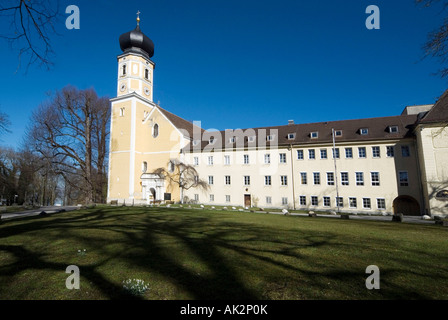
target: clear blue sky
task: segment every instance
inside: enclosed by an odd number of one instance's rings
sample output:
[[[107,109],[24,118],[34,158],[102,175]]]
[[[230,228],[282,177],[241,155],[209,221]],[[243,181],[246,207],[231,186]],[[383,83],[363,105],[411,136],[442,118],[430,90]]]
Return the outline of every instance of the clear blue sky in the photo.
[[[61,18],[58,24],[59,35],[52,38],[55,65],[50,72],[32,65],[26,73],[24,67],[16,73],[18,61],[16,52],[11,51],[5,42],[1,42],[0,110],[10,115],[12,133],[0,137],[0,144],[14,147],[19,144],[32,111],[47,98],[47,92],[61,89],[69,83],[81,89],[92,87],[102,96],[116,97],[117,57],[121,52],[118,41],[119,35],[135,28],[136,10],[141,12],[141,29],[155,44],[154,102],[160,101],[162,107],[190,121],[201,121],[204,129],[245,128],[286,124],[290,118],[299,123],[398,115],[406,105],[433,103],[447,88],[447,81],[433,74],[440,68],[439,62],[432,58],[422,59],[424,55],[422,48],[428,33],[438,27],[447,14],[438,4],[430,9],[415,5],[414,0],[346,0],[342,1],[256,0],[153,0],[149,1],[83,0],[60,0]],[[65,8],[72,3],[79,7],[81,21],[80,30],[65,30]],[[380,30],[369,30],[365,27],[366,7],[373,4],[381,9]],[[0,28],[8,28],[4,21],[0,22]]]

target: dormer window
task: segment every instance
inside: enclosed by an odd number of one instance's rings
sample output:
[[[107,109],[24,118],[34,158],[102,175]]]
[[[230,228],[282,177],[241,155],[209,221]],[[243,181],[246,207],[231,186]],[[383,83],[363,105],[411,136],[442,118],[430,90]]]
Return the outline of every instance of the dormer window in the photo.
[[[361,128],[360,130],[360,134],[363,135],[367,135],[368,133],[368,128]]]
[[[342,135],[342,130],[335,130],[335,137],[341,137]]]
[[[317,139],[318,137],[318,132],[311,132],[310,135],[311,139]]]
[[[295,135],[297,134],[293,133],[289,133],[288,136],[288,140],[294,140],[295,139]]]
[[[274,137],[276,136],[273,135],[268,135],[266,138],[267,141],[274,141]]]
[[[389,126],[389,133],[398,133],[398,126]]]

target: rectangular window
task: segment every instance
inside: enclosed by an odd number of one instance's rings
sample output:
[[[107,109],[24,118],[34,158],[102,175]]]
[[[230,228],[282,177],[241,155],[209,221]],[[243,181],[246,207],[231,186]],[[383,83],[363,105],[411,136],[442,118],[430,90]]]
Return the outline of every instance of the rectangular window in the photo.
[[[318,172],[314,172],[313,175],[314,185],[320,185],[320,173]]]
[[[318,206],[318,197],[316,196],[311,196],[311,205],[314,206]]]
[[[318,132],[311,132],[310,135],[311,138],[314,139],[318,138]]]
[[[297,159],[299,160],[303,160],[304,158],[303,150],[297,150]]]
[[[369,198],[363,198],[363,208],[366,209],[371,209],[371,199]]]
[[[264,157],[264,163],[266,164],[270,164],[270,154],[265,154]]]
[[[330,207],[330,197],[326,196],[324,196],[323,199],[323,206],[326,207]]]
[[[341,172],[341,184],[346,186],[349,185],[349,179],[348,172]]]
[[[213,185],[214,181],[214,177],[212,176],[208,176],[208,183],[209,185]]]
[[[272,204],[272,200],[271,196],[266,196],[266,204]]]
[[[380,181],[379,172],[371,172],[371,182],[372,186],[380,186]]]
[[[348,158],[353,158],[353,152],[351,147],[349,148],[345,148],[345,157]]]
[[[363,135],[367,135],[368,133],[368,128],[361,128],[360,130],[360,134]]]
[[[286,197],[282,197],[282,205],[287,205],[288,203],[288,198]]]
[[[357,172],[355,173],[356,177],[356,185],[359,186],[363,186],[364,184],[364,179],[363,172]]]
[[[380,147],[378,146],[373,146],[372,149],[372,154],[373,158],[379,158],[380,156]]]
[[[265,184],[266,186],[270,186],[271,184],[271,176],[265,176]]]
[[[226,185],[230,185],[231,183],[231,176],[230,175],[226,175],[225,178],[225,183]]]
[[[245,154],[244,156],[243,154],[243,163],[245,164],[249,164],[249,155]]]
[[[299,198],[299,202],[301,206],[306,206],[306,197],[304,196],[300,196]]]
[[[302,172],[300,173],[301,177],[301,184],[306,185],[307,183],[307,174],[306,172]]]
[[[250,184],[250,176],[244,176],[244,185],[249,186]]]
[[[197,203],[199,200],[199,194],[194,194],[194,199]]]
[[[366,158],[366,148],[364,147],[358,147],[358,154],[359,158]]]
[[[327,149],[321,149],[320,152],[320,158],[323,159],[327,159]]]
[[[410,150],[409,146],[405,145],[406,146],[401,146],[402,157],[409,157],[410,155]]]
[[[208,156],[208,165],[213,165],[213,156]]]
[[[210,198],[210,202],[214,202],[214,194],[210,194],[209,196]]]
[[[229,155],[225,155],[224,158],[224,164],[226,165],[230,165],[230,156]]]
[[[294,140],[295,138],[295,133],[289,133],[288,136],[288,140]]]
[[[335,183],[334,177],[334,173],[332,172],[327,172],[327,185],[334,185]]]
[[[309,149],[309,159],[315,159],[315,150],[313,149]]]
[[[332,155],[333,153],[333,159],[339,159],[340,157],[340,155],[339,148],[333,148],[332,151],[333,149]]]
[[[279,178],[281,178],[281,185],[283,186],[287,186],[287,176],[285,175],[283,175]]]
[[[349,207],[352,208],[357,208],[357,198],[353,197],[349,197]]]
[[[194,157],[194,166],[198,166],[199,164],[199,157]]]
[[[386,156],[389,157],[394,157],[394,146],[387,146],[386,149]]]
[[[400,171],[399,174],[399,182],[400,186],[407,186],[409,185],[408,172],[406,171]]]
[[[230,203],[231,200],[230,195],[225,195],[226,203]]]
[[[343,197],[336,197],[336,207],[341,207],[339,208],[343,207]]]
[[[342,130],[336,130],[334,131],[335,137],[341,137],[342,135]]]
[[[392,133],[398,133],[399,129],[398,131],[398,126],[389,126],[389,132]]]
[[[378,198],[377,201],[377,208],[380,209],[386,209],[385,199],[383,198]]]
[[[286,163],[286,155],[285,153],[281,153],[279,154],[280,158],[279,159],[280,163]]]

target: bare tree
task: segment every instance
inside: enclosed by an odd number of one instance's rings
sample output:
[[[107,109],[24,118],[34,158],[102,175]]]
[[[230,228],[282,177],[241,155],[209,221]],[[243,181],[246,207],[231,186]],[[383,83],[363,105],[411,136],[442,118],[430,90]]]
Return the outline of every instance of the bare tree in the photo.
[[[41,154],[44,158],[49,160],[57,173],[63,176],[66,183],[72,187],[81,189],[84,196],[84,200],[87,204],[97,200],[95,196],[97,190],[103,190],[103,185],[97,186],[98,182],[104,184],[104,178],[98,179],[99,175],[105,176],[106,145],[109,132],[108,126],[110,113],[110,106],[107,98],[99,98],[93,89],[79,90],[70,85],[55,94],[50,101],[40,106],[33,114],[31,120],[31,127],[28,131],[28,135],[33,144],[33,149]],[[78,176],[82,178],[73,183],[73,176]]]
[[[10,44],[12,48],[18,52],[19,68],[21,64],[22,57],[28,57],[28,66],[35,63],[43,66],[48,69],[52,64],[51,57],[53,53],[50,36],[56,34],[55,24],[58,20],[59,0],[2,0],[0,6],[0,19],[11,26],[0,32],[0,37],[7,40]]]
[[[448,68],[447,64],[448,60],[448,18],[445,18],[441,26],[437,29],[428,33],[427,40],[423,47],[426,56],[430,56],[439,60],[442,64],[442,68],[438,72],[442,78],[448,77]],[[427,7],[431,6],[436,3],[440,3],[442,6],[442,10],[444,11],[448,9],[448,2],[440,0],[415,0],[417,4]]]
[[[2,112],[0,112],[0,135],[11,131],[8,129],[10,125],[10,123],[8,115]]]
[[[175,185],[179,186],[180,190],[180,197],[181,203],[184,203],[184,190],[187,190],[191,188],[198,188],[204,190],[208,190],[209,186],[207,182],[199,178],[199,175],[194,166],[184,163],[177,159],[173,159],[167,164],[167,168],[162,167],[154,170],[153,173],[158,175],[167,179],[170,186]]]

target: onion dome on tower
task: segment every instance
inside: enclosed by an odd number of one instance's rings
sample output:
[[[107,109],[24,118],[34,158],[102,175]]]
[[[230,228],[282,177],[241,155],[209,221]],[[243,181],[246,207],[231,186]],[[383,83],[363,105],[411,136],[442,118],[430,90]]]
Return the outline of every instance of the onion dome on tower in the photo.
[[[139,25],[140,20],[139,15],[140,11],[137,14],[137,25],[135,29],[124,34],[120,35],[119,40],[121,50],[125,53],[131,52],[134,53],[139,53],[149,58],[153,57],[154,51],[154,44],[151,39],[141,32]]]

